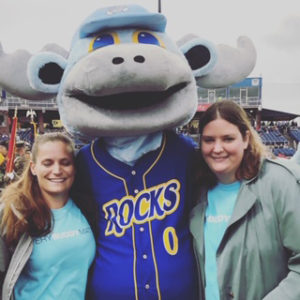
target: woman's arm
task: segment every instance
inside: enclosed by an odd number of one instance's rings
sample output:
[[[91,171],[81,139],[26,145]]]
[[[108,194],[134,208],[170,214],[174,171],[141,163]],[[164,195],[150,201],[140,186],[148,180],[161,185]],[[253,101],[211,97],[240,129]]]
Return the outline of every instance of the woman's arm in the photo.
[[[6,271],[9,264],[10,258],[9,250],[8,249],[1,235],[0,236],[0,300],[2,299],[2,287],[5,276]]]
[[[290,174],[286,174],[285,178],[279,178],[283,181],[277,184],[273,194],[275,199],[274,203],[278,221],[280,234],[283,246],[289,254],[288,265],[289,273],[278,285],[278,286],[269,293],[262,299],[267,300],[280,300],[285,299],[296,300],[300,300],[300,175],[296,178]]]

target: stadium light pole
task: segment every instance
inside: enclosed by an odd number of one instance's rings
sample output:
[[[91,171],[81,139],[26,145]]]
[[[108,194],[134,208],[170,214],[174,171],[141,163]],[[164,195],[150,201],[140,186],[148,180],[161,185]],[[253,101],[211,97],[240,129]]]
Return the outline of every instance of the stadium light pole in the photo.
[[[260,130],[261,126],[262,112],[262,105],[259,105],[257,110],[256,121],[256,130]]]
[[[158,12],[161,13],[161,0],[158,0]]]

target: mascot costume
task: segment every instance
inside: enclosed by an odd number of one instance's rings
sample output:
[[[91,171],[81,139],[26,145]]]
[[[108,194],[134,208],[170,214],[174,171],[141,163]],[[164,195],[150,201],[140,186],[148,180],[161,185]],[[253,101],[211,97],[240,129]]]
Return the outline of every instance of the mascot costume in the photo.
[[[97,214],[97,252],[89,283],[89,299],[197,299],[197,264],[194,258],[188,223],[190,184],[189,176],[195,146],[187,139],[176,134],[174,129],[190,121],[197,109],[197,85],[209,88],[225,86],[242,80],[251,72],[255,64],[256,54],[253,44],[247,37],[239,37],[236,49],[223,45],[217,45],[190,34],[176,43],[165,33],[166,19],[161,13],[152,13],[137,5],[124,5],[99,9],[84,20],[74,35],[68,57],[59,47],[52,46],[32,56],[21,50],[10,55],[0,52],[0,66],[6,73],[0,73],[0,85],[12,93],[27,99],[46,99],[56,96],[61,119],[65,127],[72,135],[92,142],[80,150],[77,156],[77,179],[74,187],[93,200]]]

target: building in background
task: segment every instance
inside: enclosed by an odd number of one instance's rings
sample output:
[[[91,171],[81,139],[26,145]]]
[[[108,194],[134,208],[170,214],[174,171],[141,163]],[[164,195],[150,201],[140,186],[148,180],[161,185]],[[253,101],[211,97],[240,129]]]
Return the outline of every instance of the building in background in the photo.
[[[233,100],[245,109],[249,117],[254,128],[259,132],[264,143],[274,148],[291,146],[296,147],[298,141],[290,139],[290,135],[287,129],[292,121],[300,116],[300,115],[290,112],[285,112],[278,110],[264,108],[263,77],[249,77],[238,83],[223,88],[213,89],[207,89],[198,87],[198,106],[197,111],[193,119],[188,125],[178,129],[180,131],[190,135],[197,141],[199,141],[198,125],[200,116],[212,103],[226,99]],[[0,135],[9,137],[10,130],[16,106],[18,110],[18,133],[26,135],[30,131],[32,119],[36,124],[39,134],[50,130],[63,130],[63,125],[60,119],[55,98],[48,100],[28,100],[19,98],[9,94],[4,90],[0,88]],[[288,90],[278,90],[275,86],[267,89],[269,94],[276,102],[280,96],[284,103],[284,95],[288,95],[290,87],[287,87]],[[289,138],[286,139],[276,137],[281,133],[277,131],[271,133],[271,137],[269,137],[270,126],[273,126],[274,122],[281,122],[281,127]],[[81,141],[75,141],[75,144],[82,146]],[[293,130],[298,130],[296,124],[293,124]],[[21,139],[26,141],[26,137]],[[264,132],[267,127],[267,133]]]
[[[24,99],[11,95],[2,89],[1,91],[0,104],[0,135],[8,135],[10,132],[12,121],[14,114],[15,108],[17,108],[18,122],[18,129],[26,131],[26,129],[30,128],[32,119],[37,123],[37,128],[38,132],[42,133],[48,128],[61,128],[62,126],[59,116],[58,110],[55,98],[48,100],[37,100],[33,101]]]
[[[203,111],[204,111],[213,103],[217,101],[221,101],[225,99],[229,99],[234,101],[240,105],[245,109],[255,128],[259,130],[263,121],[290,121],[300,116],[297,114],[269,109],[264,108],[263,101],[263,81],[261,77],[249,77],[238,83],[223,88],[213,89],[207,89],[198,87],[198,108],[194,118],[190,124],[192,132],[196,132],[198,121]]]

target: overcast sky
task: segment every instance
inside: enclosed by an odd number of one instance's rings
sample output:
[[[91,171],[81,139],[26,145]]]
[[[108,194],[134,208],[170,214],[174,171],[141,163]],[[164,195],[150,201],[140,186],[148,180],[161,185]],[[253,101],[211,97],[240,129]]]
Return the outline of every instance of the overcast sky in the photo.
[[[294,94],[287,99],[275,99],[267,94],[263,97],[264,105],[268,108],[278,108],[288,111],[293,111],[300,114],[300,0],[161,0],[162,13],[168,18],[167,31],[171,37],[176,40],[188,33],[194,33],[217,44],[222,43],[234,46],[239,35],[246,35],[252,39],[257,49],[257,62],[255,68],[250,76],[262,76],[264,85],[278,83],[283,84],[295,90]],[[84,0],[0,0],[0,41],[5,52],[9,53],[22,48],[34,53],[40,50],[45,44],[55,42],[68,50],[71,38],[75,30],[84,18],[99,7],[118,4],[135,3],[142,5],[152,11],[158,11],[158,0],[152,0]]]

